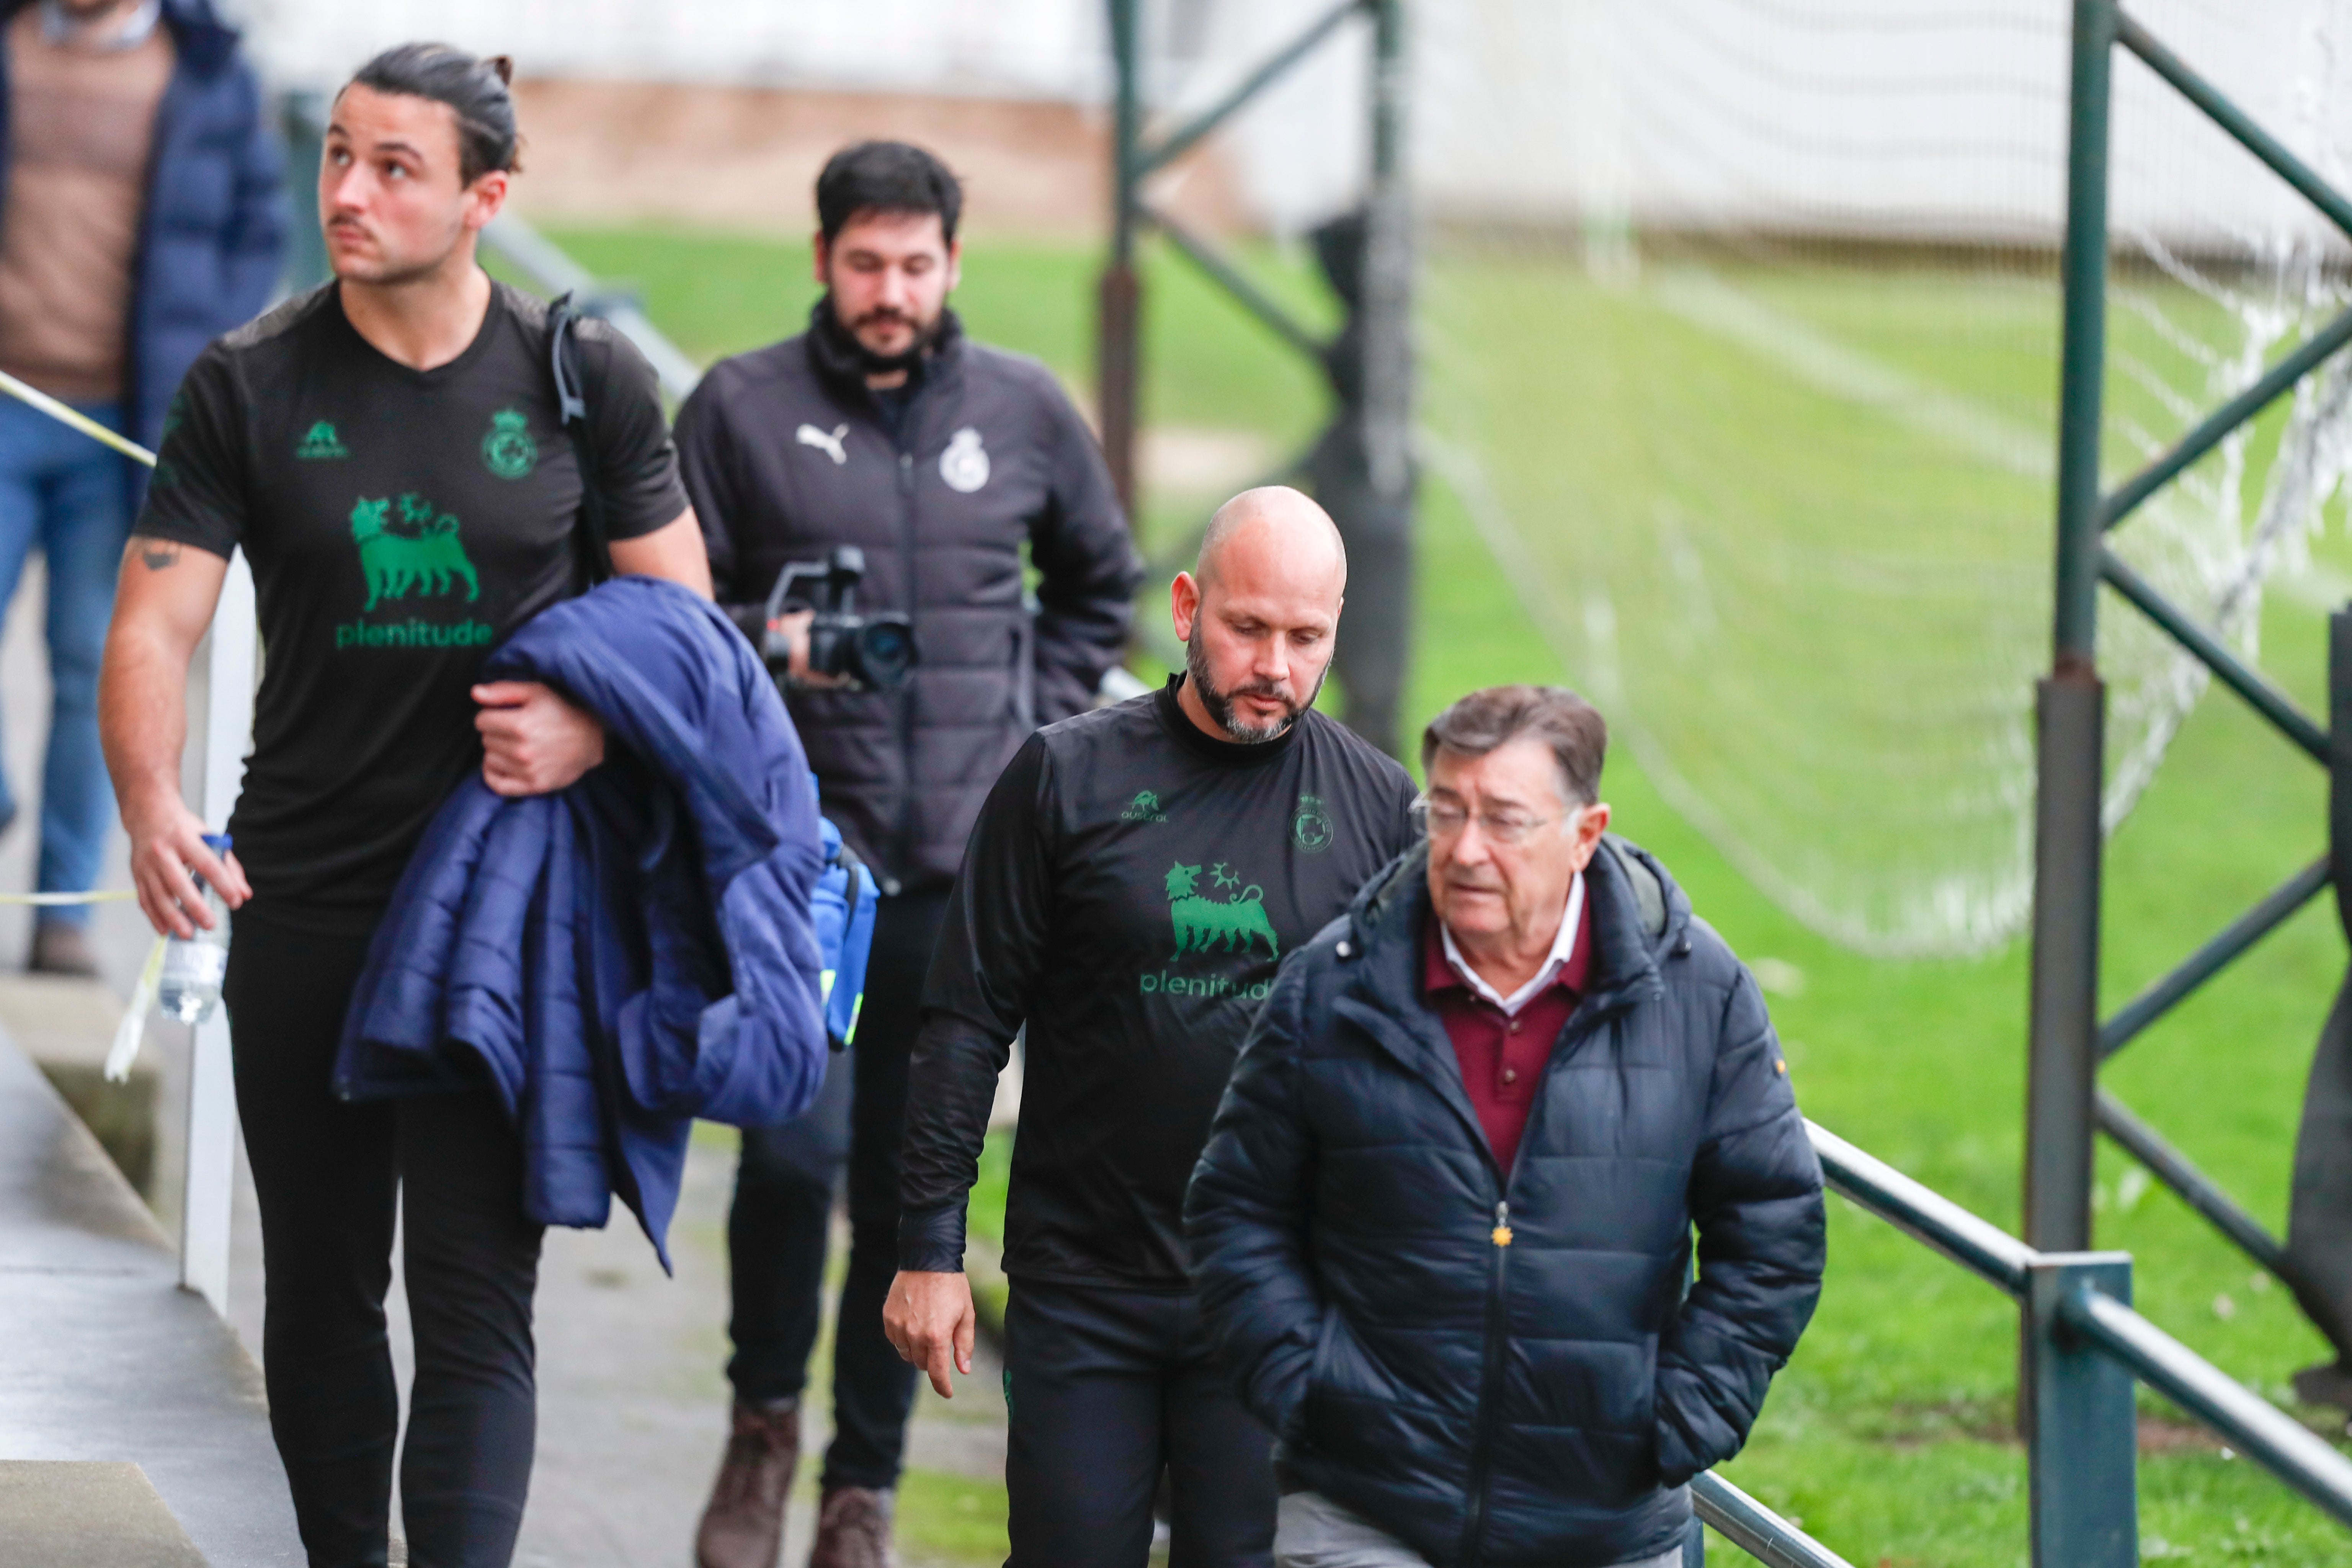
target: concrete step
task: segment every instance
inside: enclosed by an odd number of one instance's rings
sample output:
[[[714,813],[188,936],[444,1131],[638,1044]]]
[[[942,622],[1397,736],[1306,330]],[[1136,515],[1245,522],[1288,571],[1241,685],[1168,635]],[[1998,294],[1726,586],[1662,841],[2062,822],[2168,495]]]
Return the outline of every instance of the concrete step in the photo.
[[[178,1289],[175,1255],[144,1205],[96,1141],[15,1043],[0,1037],[0,1461],[136,1468],[204,1559],[217,1568],[292,1567],[304,1562],[281,1466],[270,1437],[260,1373],[232,1331],[203,1300]],[[116,1480],[120,1511],[103,1511],[93,1522],[135,1530],[143,1515]],[[46,1563],[107,1563],[116,1559],[64,1552],[41,1559]]]
[[[83,1568],[206,1568],[205,1562],[138,1464],[124,1462],[0,1461],[0,1568],[55,1568],[63,1563]]]

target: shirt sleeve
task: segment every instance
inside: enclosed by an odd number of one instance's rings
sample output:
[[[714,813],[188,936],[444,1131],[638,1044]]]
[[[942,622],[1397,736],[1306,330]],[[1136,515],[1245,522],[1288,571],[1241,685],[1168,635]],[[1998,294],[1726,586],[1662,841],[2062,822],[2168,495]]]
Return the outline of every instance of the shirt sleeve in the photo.
[[[134,531],[138,535],[187,544],[227,559],[246,535],[249,511],[244,406],[231,357],[217,342],[203,353],[191,367],[166,411],[157,460]]]
[[[672,522],[688,509],[689,501],[679,474],[677,455],[664,412],[658,377],[642,352],[622,333],[605,323],[583,321],[579,331],[584,363],[593,368],[602,349],[602,382],[589,395],[594,425],[599,488],[606,502],[605,515],[610,537],[617,541],[641,537]]]
[[[997,1079],[1008,1058],[1011,1041],[1026,1018],[1032,989],[1045,964],[1052,929],[1050,793],[1051,770],[1044,742],[1033,734],[996,782],[975,826],[949,907],[924,993],[921,1022],[910,1059],[902,1158],[899,1265],[908,1270],[948,1271],[961,1268],[966,1205],[984,1141]]]

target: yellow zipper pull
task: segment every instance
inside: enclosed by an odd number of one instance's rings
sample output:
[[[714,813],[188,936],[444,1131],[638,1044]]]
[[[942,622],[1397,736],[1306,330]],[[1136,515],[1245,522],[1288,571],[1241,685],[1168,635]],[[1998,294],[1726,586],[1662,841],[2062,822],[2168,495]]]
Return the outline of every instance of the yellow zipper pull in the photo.
[[[1498,1247],[1507,1247],[1513,1244],[1513,1232],[1508,1223],[1508,1206],[1507,1202],[1498,1202],[1496,1212],[1496,1225],[1491,1233],[1492,1244]]]

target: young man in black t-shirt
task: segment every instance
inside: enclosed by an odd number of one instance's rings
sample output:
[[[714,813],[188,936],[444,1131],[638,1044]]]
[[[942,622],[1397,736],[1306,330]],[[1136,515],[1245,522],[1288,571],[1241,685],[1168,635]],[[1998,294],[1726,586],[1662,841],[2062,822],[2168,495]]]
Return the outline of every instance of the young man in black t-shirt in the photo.
[[[1016,1030],[1027,1026],[1023,1110],[1007,1212],[1010,1562],[1018,1568],[1141,1568],[1150,1549],[1152,1494],[1163,1464],[1171,1476],[1175,1560],[1201,1564],[1269,1564],[1276,1504],[1268,1433],[1241,1405],[1211,1360],[1186,1268],[1181,1200],[1239,1047],[1283,957],[1342,912],[1355,891],[1412,841],[1411,780],[1394,762],[1310,708],[1330,659],[1347,568],[1336,529],[1297,491],[1267,488],[1235,498],[1213,520],[1194,574],[1179,574],[1171,596],[1189,669],[1160,691],[1052,725],[1031,737],[994,785],[970,841],[928,983],[908,1090],[898,1274],[884,1316],[892,1342],[948,1395],[950,1366],[968,1373],[974,1317],[962,1266],[964,1214],[998,1075]]]
[[[158,930],[184,936],[210,921],[189,877],[198,872],[238,910],[226,985],[239,1110],[261,1207],[268,1292],[263,1353],[273,1427],[312,1564],[383,1564],[397,1404],[382,1309],[399,1187],[417,1363],[402,1482],[412,1562],[471,1567],[510,1560],[530,1472],[535,1426],[530,1310],[541,1232],[522,1213],[520,1143],[488,1089],[355,1105],[332,1099],[329,1075],[351,989],[408,855],[446,795],[477,767],[499,793],[524,796],[564,787],[603,760],[602,727],[542,685],[476,682],[489,647],[588,580],[577,524],[585,482],[604,497],[614,567],[709,589],[698,529],[683,493],[652,373],[635,349],[597,324],[580,332],[600,472],[583,476],[557,416],[543,305],[490,280],[475,261],[475,237],[504,201],[518,144],[504,60],[483,62],[441,46],[405,46],[371,61],[335,100],[320,174],[320,210],[337,280],[214,342],[190,372],[168,417],[155,475],[124,562],[101,684],[101,724],[142,908]],[[178,792],[186,666],[238,547],[253,569],[267,662],[231,855],[214,855]]]

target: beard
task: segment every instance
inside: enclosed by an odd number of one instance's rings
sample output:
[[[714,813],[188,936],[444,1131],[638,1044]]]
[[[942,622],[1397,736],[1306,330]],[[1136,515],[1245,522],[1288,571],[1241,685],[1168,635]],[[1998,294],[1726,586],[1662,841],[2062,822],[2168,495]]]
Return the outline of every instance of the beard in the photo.
[[[928,321],[919,321],[903,312],[881,308],[843,323],[857,349],[863,370],[868,374],[885,374],[915,369],[934,345],[940,334],[944,310]],[[908,349],[895,354],[879,354],[867,346],[864,333],[873,327],[898,322],[912,329],[912,338]]]
[[[1255,682],[1221,691],[1210,675],[1200,636],[1201,626],[1197,621],[1187,645],[1187,676],[1206,711],[1233,742],[1254,745],[1276,740],[1288,731],[1315,701],[1330,670],[1328,663],[1303,701],[1294,699],[1286,687]],[[1234,710],[1234,700],[1244,696],[1257,697],[1282,702],[1287,711],[1268,725],[1253,725],[1238,719]]]

